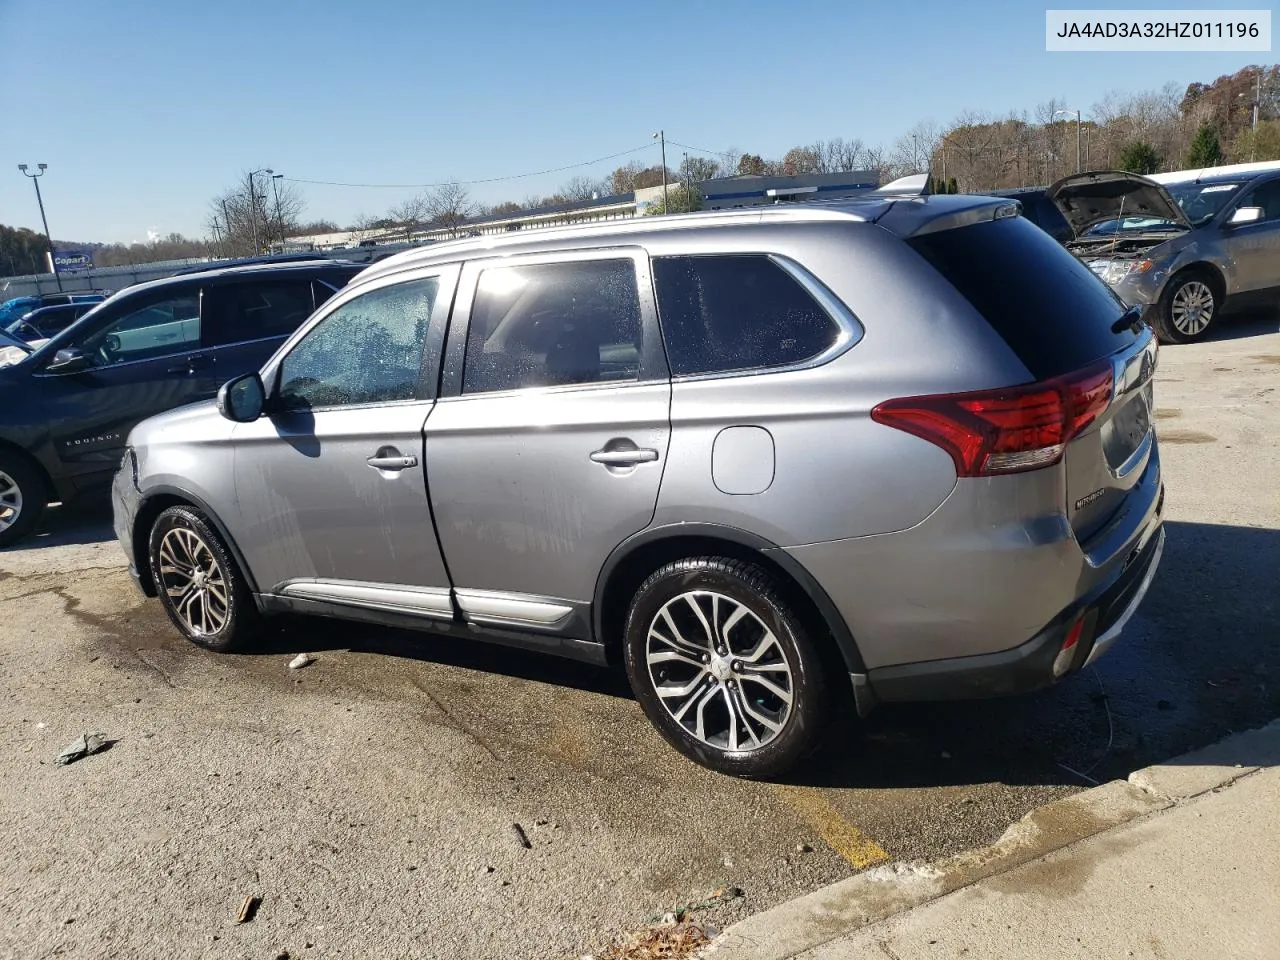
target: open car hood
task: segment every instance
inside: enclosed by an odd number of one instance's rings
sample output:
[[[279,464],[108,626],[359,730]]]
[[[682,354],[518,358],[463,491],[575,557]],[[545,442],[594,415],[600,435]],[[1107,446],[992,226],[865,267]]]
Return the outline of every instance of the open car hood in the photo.
[[[1169,221],[1190,229],[1190,224],[1179,205],[1162,185],[1139,175],[1118,171],[1103,171],[1078,174],[1061,179],[1048,189],[1047,195],[1061,212],[1077,238],[1099,223],[1124,217],[1154,218]]]

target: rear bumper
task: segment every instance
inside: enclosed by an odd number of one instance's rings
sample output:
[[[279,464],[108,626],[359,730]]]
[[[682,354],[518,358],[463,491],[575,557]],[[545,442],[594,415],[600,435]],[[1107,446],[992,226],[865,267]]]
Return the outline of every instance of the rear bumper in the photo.
[[[1158,521],[1150,527],[1145,539],[1131,551],[1118,574],[1067,609],[1032,639],[1012,649],[987,654],[890,666],[868,671],[868,682],[877,701],[951,700],[993,697],[1032,691],[1047,686],[1097,660],[1114,644],[1143,600],[1159,565],[1166,535]],[[1077,622],[1082,624],[1075,647],[1063,652],[1063,643]]]

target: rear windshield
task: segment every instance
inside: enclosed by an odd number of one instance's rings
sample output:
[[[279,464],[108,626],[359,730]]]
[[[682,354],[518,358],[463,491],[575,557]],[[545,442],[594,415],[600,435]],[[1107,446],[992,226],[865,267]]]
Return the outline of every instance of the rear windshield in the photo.
[[[916,236],[907,241],[976,308],[1019,357],[1037,381],[1076,370],[1131,343],[1138,336],[1127,327],[1116,333],[1112,329],[1126,307],[1098,277],[1050,236],[1019,216]]]

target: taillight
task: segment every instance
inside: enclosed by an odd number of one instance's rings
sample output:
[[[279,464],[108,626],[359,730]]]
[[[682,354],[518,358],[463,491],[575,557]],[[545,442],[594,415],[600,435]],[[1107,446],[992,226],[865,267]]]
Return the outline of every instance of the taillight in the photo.
[[[991,476],[1040,468],[1059,461],[1067,444],[1108,408],[1112,398],[1113,374],[1110,362],[1105,361],[1080,371],[1037,383],[993,390],[911,397],[884,401],[871,411],[871,419],[930,441],[950,453],[960,477]]]

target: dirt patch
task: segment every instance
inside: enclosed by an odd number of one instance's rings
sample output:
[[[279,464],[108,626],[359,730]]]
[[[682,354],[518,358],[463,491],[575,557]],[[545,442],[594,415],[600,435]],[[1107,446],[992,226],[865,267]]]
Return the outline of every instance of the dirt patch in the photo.
[[[1164,408],[1162,409],[1157,409],[1156,414],[1155,412],[1156,419],[1173,419],[1181,416],[1181,410],[1178,408]]]
[[[711,939],[704,928],[696,924],[681,923],[673,925],[650,927],[638,933],[625,936],[598,954],[599,960],[679,960],[683,958],[692,958],[699,949],[710,943]]]
[[[1199,444],[1212,443],[1218,441],[1215,436],[1201,431],[1172,429],[1174,430],[1159,431],[1158,435],[1160,442],[1174,444]]]
[[[1249,359],[1257,363],[1275,365],[1280,365],[1280,355],[1272,354],[1267,354],[1263,355],[1253,355]]]

